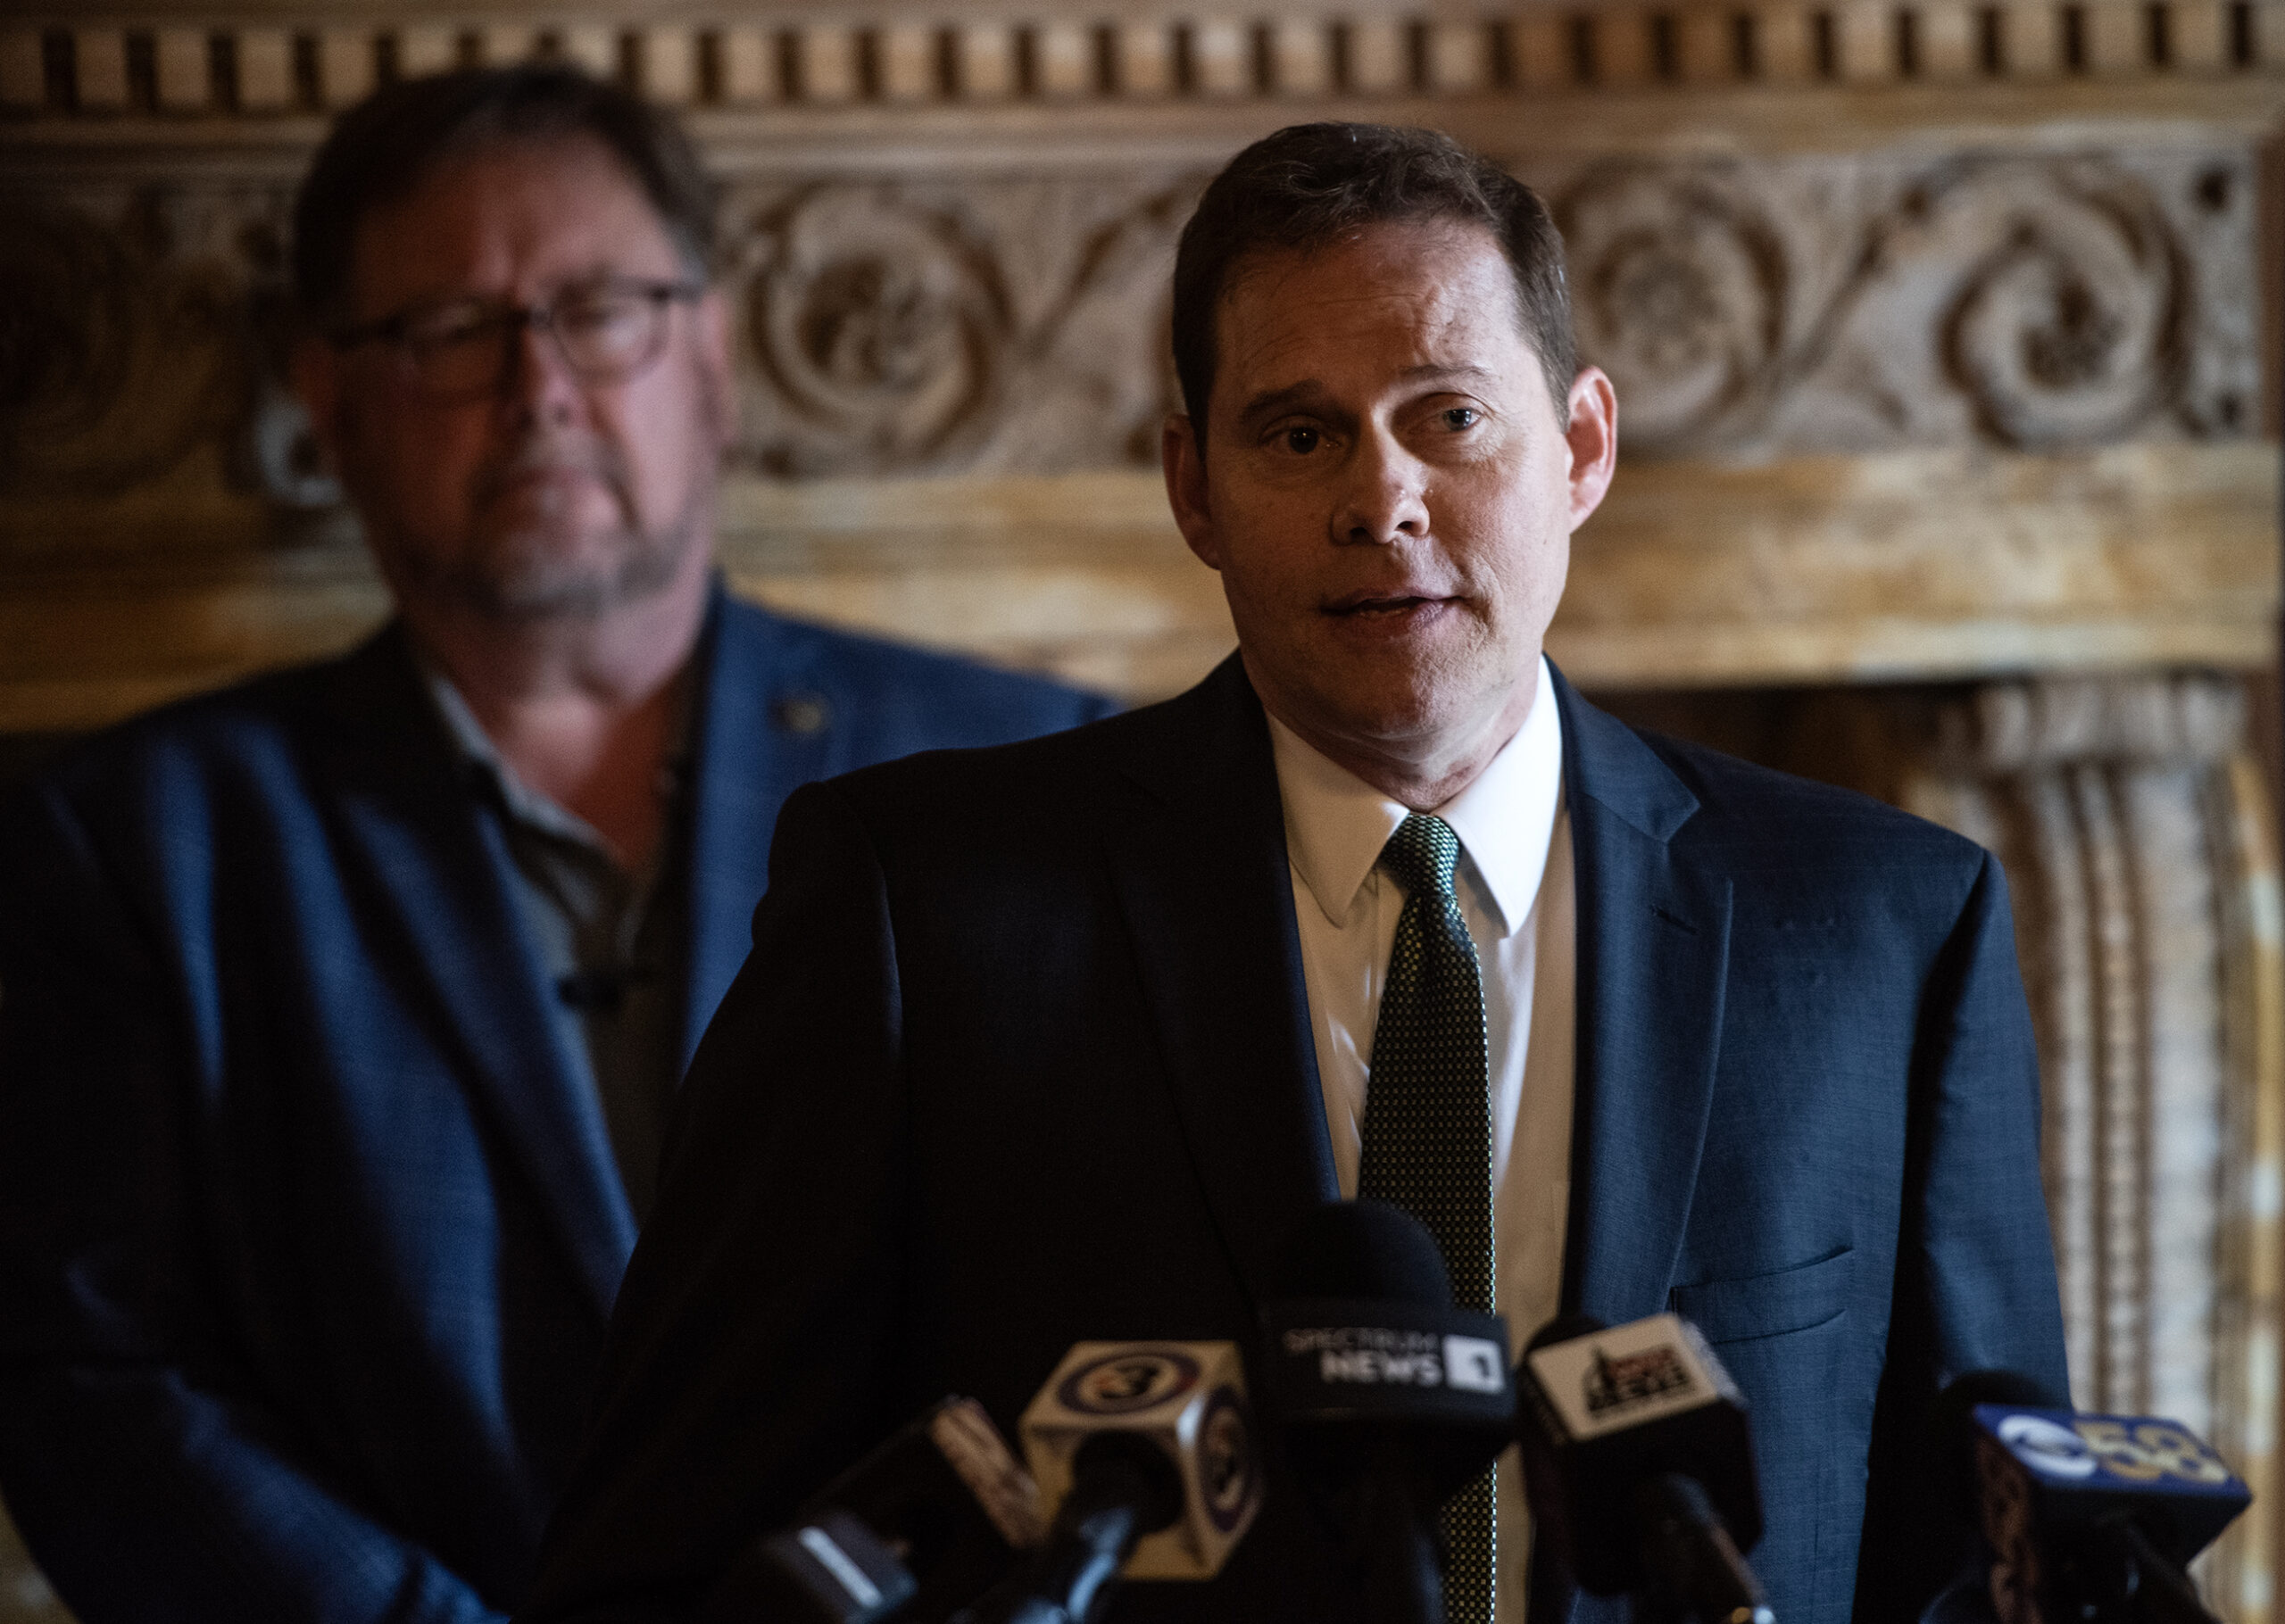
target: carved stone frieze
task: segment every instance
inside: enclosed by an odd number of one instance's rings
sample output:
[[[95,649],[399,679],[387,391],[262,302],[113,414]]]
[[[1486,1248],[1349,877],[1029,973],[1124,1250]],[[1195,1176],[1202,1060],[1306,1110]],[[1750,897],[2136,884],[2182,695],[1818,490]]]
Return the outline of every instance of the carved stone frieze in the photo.
[[[1765,203],[1741,172],[1729,166],[1655,166],[1626,162],[1592,170],[1558,195],[1555,207],[1569,248],[1575,330],[1583,354],[1609,371],[1624,406],[1624,430],[1630,447],[1683,443],[1765,415],[1789,341],[1788,318],[1798,300],[1791,259]]]
[[[9,196],[0,212],[0,491],[102,497],[161,479],[195,448],[227,435],[246,415],[261,364],[253,286],[278,257],[276,198],[166,187]]]
[[[1631,453],[1767,455],[1981,444],[2051,452],[2133,440],[2229,439],[2252,434],[2259,395],[2253,153],[2242,146],[1911,160],[1891,155],[1516,166],[1548,194],[1567,236],[1582,351],[1616,377]],[[742,465],[772,476],[1057,473],[1149,464],[1174,388],[1165,356],[1166,285],[1176,236],[1203,175],[1138,165],[1134,170],[885,181],[821,178],[739,183],[726,196],[724,271],[741,326]],[[257,186],[45,186],[18,182],[1,217],[0,492],[111,495],[162,477],[196,447],[212,443],[227,477],[287,509],[334,501],[279,385],[285,190]]]
[[[1895,156],[1597,164],[1572,175],[1523,172],[1548,192],[1567,237],[1581,350],[1612,372],[1621,403],[1622,440],[1633,451],[1789,452],[1984,443],[2033,451],[2081,447],[2130,438],[2223,438],[2249,435],[2258,414],[2255,157],[2242,149],[2040,155],[1979,154],[1930,162]]]
[[[1046,472],[1116,466],[1155,458],[1158,429],[1170,396],[1164,334],[1173,242],[1196,190],[1193,181],[1146,177],[939,185],[806,186],[777,193],[739,191],[730,197],[731,283],[739,296],[749,378],[741,457],[770,473]]]

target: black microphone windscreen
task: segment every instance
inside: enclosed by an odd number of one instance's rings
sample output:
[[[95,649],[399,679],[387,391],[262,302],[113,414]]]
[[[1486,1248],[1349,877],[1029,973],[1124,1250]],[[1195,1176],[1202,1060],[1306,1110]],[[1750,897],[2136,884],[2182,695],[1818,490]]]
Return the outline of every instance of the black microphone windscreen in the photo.
[[[1373,1198],[1326,1203],[1298,1225],[1280,1255],[1270,1297],[1294,1299],[1379,1299],[1449,1309],[1452,1301],[1448,1268],[1434,1238],[1416,1218],[1396,1206]]]

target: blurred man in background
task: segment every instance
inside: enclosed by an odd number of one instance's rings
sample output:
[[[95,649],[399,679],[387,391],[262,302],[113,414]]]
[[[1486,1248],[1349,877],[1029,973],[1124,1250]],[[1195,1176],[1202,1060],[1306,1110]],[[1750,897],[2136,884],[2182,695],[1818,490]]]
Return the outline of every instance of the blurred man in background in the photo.
[[[83,1619],[462,1620],[500,1615],[523,1599],[541,1529],[568,1467],[619,1280],[652,1196],[662,1115],[694,1042],[744,956],[778,805],[802,783],[924,748],[1000,742],[1086,721],[1104,702],[1042,683],[769,617],[726,596],[711,565],[716,474],[735,424],[728,311],[708,281],[714,199],[686,137],[664,116],[573,70],[534,66],[403,82],[345,115],[319,155],[296,203],[295,280],[310,326],[295,380],[398,606],[397,618],[350,655],[174,707],[104,736],[37,781],[0,816],[0,1488],[55,1587]]]

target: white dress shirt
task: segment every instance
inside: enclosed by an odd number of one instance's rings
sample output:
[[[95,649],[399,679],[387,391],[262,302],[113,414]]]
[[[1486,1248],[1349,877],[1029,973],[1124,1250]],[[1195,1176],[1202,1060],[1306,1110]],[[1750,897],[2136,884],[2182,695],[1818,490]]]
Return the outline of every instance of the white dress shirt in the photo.
[[[1471,784],[1434,813],[1452,827],[1462,847],[1455,891],[1480,965],[1488,1053],[1497,1310],[1506,1317],[1513,1355],[1558,1309],[1568,1198],[1574,1083],[1575,937],[1572,852],[1561,779],[1561,728],[1550,674],[1542,659],[1533,703],[1521,728]],[[1371,1048],[1404,892],[1376,859],[1409,810],[1330,761],[1275,717],[1269,718],[1321,1088],[1342,1195],[1357,1193]],[[1501,1459],[1499,1485],[1500,1574],[1496,1624],[1522,1624],[1527,1520],[1513,1449]]]

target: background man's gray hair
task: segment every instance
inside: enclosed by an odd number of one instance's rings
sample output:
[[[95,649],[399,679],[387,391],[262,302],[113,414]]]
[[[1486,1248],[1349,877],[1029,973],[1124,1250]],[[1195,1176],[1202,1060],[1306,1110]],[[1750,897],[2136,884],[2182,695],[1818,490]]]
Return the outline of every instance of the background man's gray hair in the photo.
[[[313,321],[339,320],[348,286],[357,226],[372,208],[407,195],[441,164],[496,145],[588,137],[600,143],[620,162],[653,207],[694,277],[707,277],[714,253],[717,193],[687,136],[674,118],[618,87],[566,65],[535,63],[493,69],[473,69],[404,80],[381,89],[341,116],[315,157],[295,205],[293,271],[302,311]]]

